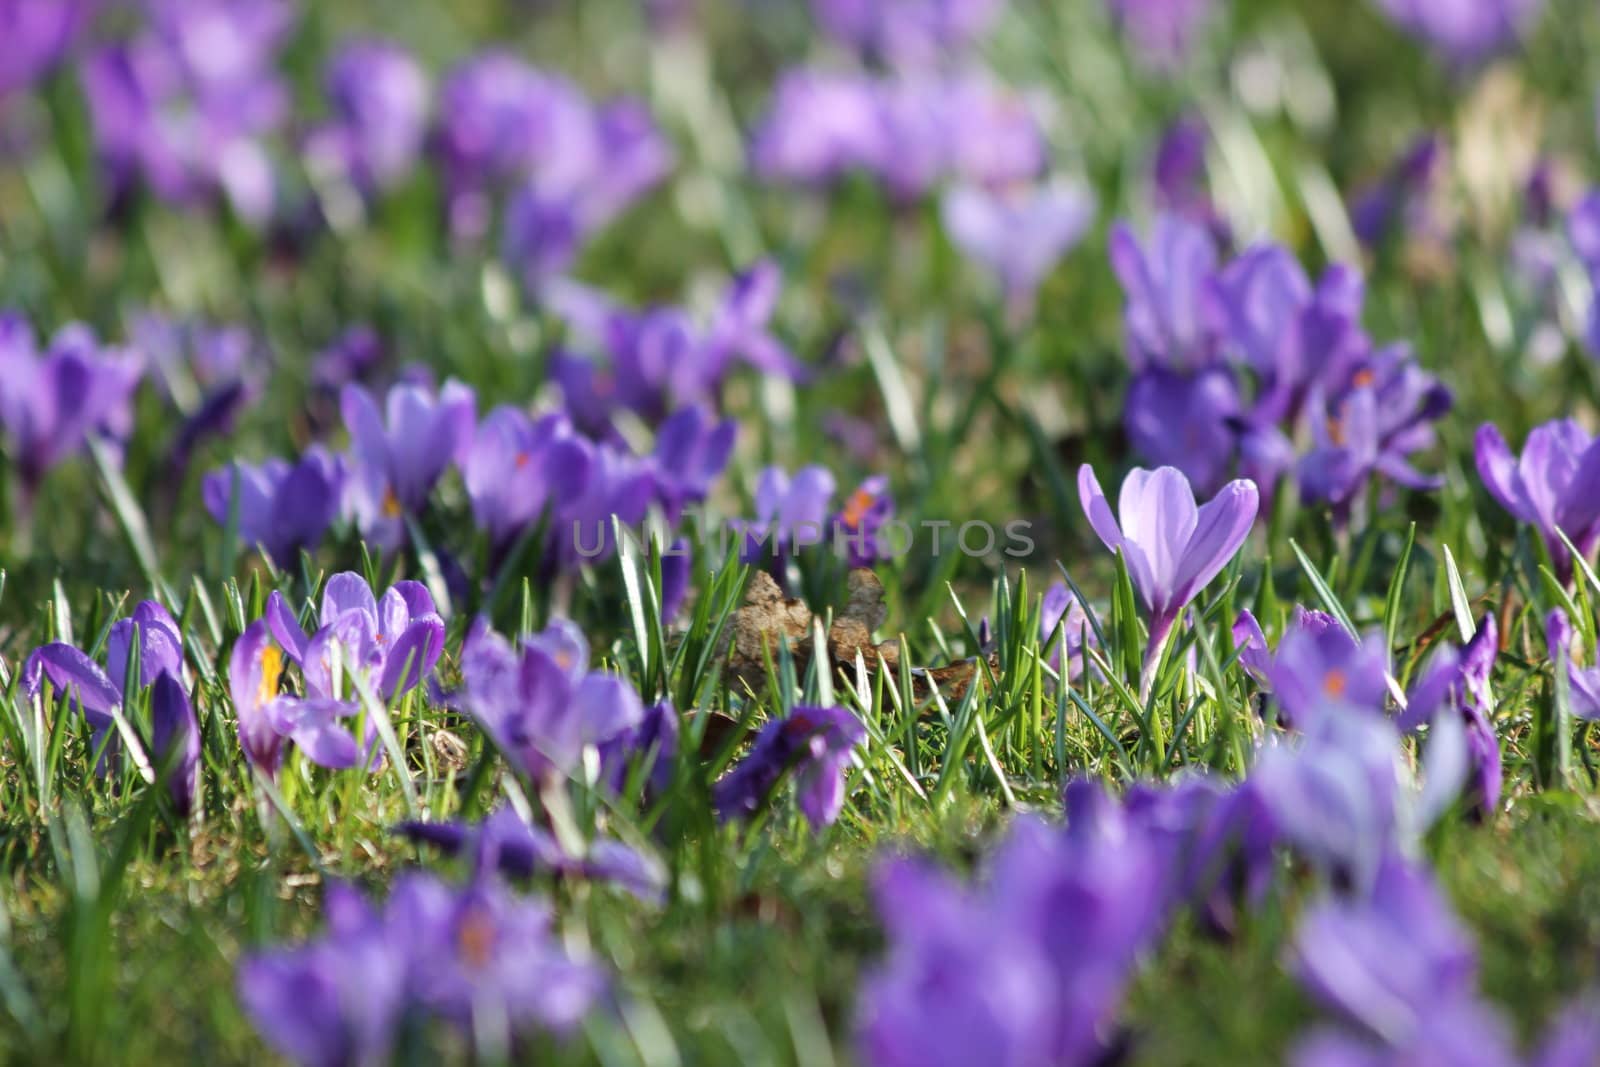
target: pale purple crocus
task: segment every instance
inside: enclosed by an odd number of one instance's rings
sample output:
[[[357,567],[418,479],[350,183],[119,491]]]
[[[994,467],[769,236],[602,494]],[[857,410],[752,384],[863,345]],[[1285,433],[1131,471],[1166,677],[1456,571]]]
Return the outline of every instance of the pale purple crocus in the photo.
[[[539,634],[525,636],[515,645],[479,622],[468,634],[461,653],[462,686],[458,702],[486,732],[503,755],[518,771],[536,778],[564,776],[578,771],[585,749],[603,744],[634,728],[644,717],[644,709],[636,691],[619,676],[589,669],[589,647],[582,633],[573,623],[558,618]]]
[[[1557,607],[1546,615],[1546,635],[1549,657],[1556,670],[1565,672],[1572,716],[1587,721],[1600,721],[1600,666],[1583,666],[1575,653],[1575,633],[1564,611]]]
[[[772,720],[761,729],[750,752],[713,787],[712,802],[722,819],[748,819],[763,810],[786,773],[793,772],[799,809],[815,831],[836,822],[845,800],[845,774],[857,748],[866,741],[866,729],[858,717],[843,707],[795,706],[785,718]]]
[[[358,714],[357,704],[318,695],[303,699],[279,693],[284,655],[271,639],[265,618],[251,623],[235,643],[229,662],[228,679],[241,747],[248,761],[269,778],[275,778],[286,754],[286,742],[292,742],[313,762],[333,770],[355,766],[360,758],[356,741],[337,721]]]
[[[1142,60],[1156,69],[1168,70],[1183,64],[1213,7],[1212,0],[1108,0],[1113,17],[1134,46]]]
[[[351,441],[350,465],[346,484],[347,504],[363,533],[385,547],[395,547],[403,538],[403,518],[419,513],[436,483],[450,465],[461,461],[472,444],[476,399],[471,388],[451,380],[437,394],[419,385],[400,384],[391,388],[382,414],[370,394],[360,386],[348,385],[341,391],[341,409]]]
[[[1600,538],[1600,444],[1572,419],[1560,419],[1541,425],[1530,432],[1519,457],[1512,454],[1499,430],[1491,423],[1481,425],[1474,439],[1474,457],[1478,472],[1491,496],[1518,520],[1534,527],[1549,553],[1557,575],[1564,583],[1572,578],[1574,562],[1557,532],[1564,534],[1585,558]]]
[[[1180,471],[1166,466],[1153,471],[1136,468],[1123,481],[1116,515],[1112,511],[1091,466],[1084,464],[1078,472],[1079,499],[1092,528],[1109,549],[1122,554],[1134,585],[1150,614],[1149,637],[1142,688],[1147,691],[1169,634],[1185,607],[1233,558],[1248,535],[1258,509],[1259,495],[1254,483],[1240,479],[1229,483],[1210,501],[1198,508],[1189,482]]]
[[[414,168],[423,148],[430,108],[430,86],[428,77],[414,57],[397,45],[381,39],[360,39],[344,42],[329,64],[324,80],[332,117],[309,135],[304,147],[309,169],[322,179],[342,182],[364,195],[379,192],[404,179]]]
[[[1217,248],[1209,231],[1179,216],[1165,215],[1156,218],[1147,244],[1142,246],[1131,229],[1122,222],[1113,227],[1109,243],[1110,261],[1125,293],[1124,322],[1129,361],[1136,371],[1153,365],[1180,372],[1191,372],[1214,364],[1220,356],[1221,326],[1209,284],[1218,264]]]
[[[990,27],[1004,6],[1004,0],[811,0],[811,8],[821,27],[832,39],[868,57],[876,57],[901,66],[932,64],[943,57],[962,54]]]
[[[746,562],[755,562],[771,552],[779,559],[784,559],[806,545],[822,544],[826,539],[826,523],[836,486],[833,475],[826,468],[814,465],[802,468],[792,476],[778,467],[767,467],[760,475],[755,496],[755,521],[741,524],[744,538],[741,558]]]
[[[364,578],[352,571],[332,575],[324,587],[316,631],[308,636],[280,591],[269,596],[264,617],[273,636],[301,670],[308,695],[333,700],[343,697],[342,675],[354,672],[385,702],[397,699],[419,685],[431,673],[443,650],[445,626],[426,587],[417,581],[399,581],[377,598]]]
[[[1399,27],[1429,46],[1457,67],[1478,63],[1514,45],[1531,26],[1539,12],[1544,0],[1378,0],[1378,5]]]
[[[81,31],[92,9],[92,4],[86,0],[3,0],[0,4],[0,101],[13,92],[27,88],[53,70],[65,56]]]
[[[238,461],[228,467],[209,472],[202,478],[202,499],[211,518],[224,527],[236,518],[239,538],[246,545],[259,545],[280,569],[293,566],[301,549],[313,550],[320,545],[330,526],[340,515],[344,481],[343,463],[320,446],[313,446],[294,464],[275,457],[255,466]]]
[[[953,244],[996,280],[1007,299],[1024,306],[1063,256],[1081,240],[1094,221],[1095,199],[1086,185],[1066,180],[1058,180],[1037,186],[994,190],[968,184],[946,191],[941,204],[943,225]]]
[[[1359,642],[1337,623],[1329,625],[1294,626],[1280,643],[1267,674],[1279,708],[1279,722],[1301,728],[1321,714],[1363,713],[1382,716],[1388,695],[1387,652],[1381,631],[1374,631]]]
[[[47,351],[39,354],[31,327],[19,314],[0,314],[0,429],[20,482],[25,509],[29,505],[49,470],[86,447],[90,437],[102,439],[117,449],[132,430],[132,399],[143,373],[142,362],[127,352],[101,346],[88,328],[77,324],[62,329],[52,340]]]
[[[1176,467],[1202,492],[1214,492],[1225,483],[1240,445],[1238,428],[1244,408],[1234,378],[1225,367],[1215,366],[1189,373],[1152,365],[1134,375],[1124,404],[1123,423],[1130,443],[1141,458],[1158,465]]]
[[[549,413],[534,419],[518,408],[503,405],[490,412],[478,426],[462,465],[463,481],[470,500],[475,521],[497,551],[507,547],[559,503],[580,494],[588,480],[591,450],[578,440],[569,420],[563,413]]]

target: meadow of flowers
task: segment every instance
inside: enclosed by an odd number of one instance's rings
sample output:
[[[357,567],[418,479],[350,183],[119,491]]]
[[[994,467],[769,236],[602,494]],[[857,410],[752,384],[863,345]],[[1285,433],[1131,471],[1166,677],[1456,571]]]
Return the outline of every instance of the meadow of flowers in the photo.
[[[790,1064],[919,1067],[1286,1063],[1302,1067],[1598,1067],[1600,1013],[1600,4],[1587,0],[0,0],[0,1062]]]

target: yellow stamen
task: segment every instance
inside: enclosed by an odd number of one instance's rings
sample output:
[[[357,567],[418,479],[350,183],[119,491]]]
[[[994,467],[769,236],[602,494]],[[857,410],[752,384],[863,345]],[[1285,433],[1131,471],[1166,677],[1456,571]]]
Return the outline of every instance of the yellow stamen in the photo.
[[[464,916],[457,931],[457,945],[461,959],[469,966],[475,969],[481,969],[489,963],[492,957],[495,939],[494,923],[480,910],[474,908]]]
[[[860,526],[866,513],[875,502],[876,496],[864,488],[858,488],[848,500],[843,511],[842,516],[845,525],[850,528],[856,528]]]
[[[403,509],[399,500],[392,488],[386,488],[381,506],[384,517],[391,519],[399,518],[402,514]]]
[[[266,704],[277,696],[283,661],[282,653],[276,646],[267,645],[260,654],[261,677],[257,695],[257,704]]]

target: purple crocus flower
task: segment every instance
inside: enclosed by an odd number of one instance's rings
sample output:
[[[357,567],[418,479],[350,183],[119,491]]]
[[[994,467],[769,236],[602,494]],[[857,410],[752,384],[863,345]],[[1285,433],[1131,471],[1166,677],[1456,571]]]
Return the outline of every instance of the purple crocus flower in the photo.
[[[244,545],[259,545],[280,569],[292,565],[301,549],[315,550],[340,512],[345,476],[341,462],[320,446],[313,446],[293,465],[276,457],[254,467],[237,461],[232,466],[210,472],[202,479],[202,496],[209,515],[225,527],[237,508],[238,532]]]
[[[1048,587],[1041,600],[1040,641],[1048,644],[1048,661],[1057,671],[1064,671],[1068,680],[1077,677],[1084,664],[1083,649],[1086,642],[1092,643],[1096,640],[1086,611],[1064,582],[1057,581]],[[1060,641],[1051,642],[1059,626],[1061,633]]]
[[[883,57],[899,65],[927,64],[968,47],[989,28],[1004,6],[1004,0],[811,0],[812,11],[825,32],[836,41],[869,57]]]
[[[1546,634],[1549,657],[1556,670],[1566,672],[1572,716],[1589,721],[1600,721],[1600,666],[1583,667],[1574,656],[1574,632],[1564,611],[1558,608],[1553,610],[1546,616]]]
[[[1192,373],[1175,372],[1152,365],[1134,376],[1125,401],[1123,421],[1130,442],[1141,458],[1158,465],[1175,467],[1203,492],[1213,492],[1225,482],[1239,445],[1235,428],[1243,408],[1232,375],[1220,365]]]
[[[1600,538],[1600,444],[1572,419],[1559,419],[1540,426],[1529,433],[1520,456],[1514,456],[1494,424],[1482,424],[1474,439],[1474,456],[1478,472],[1490,494],[1515,518],[1534,527],[1546,546],[1560,580],[1570,581],[1575,563],[1556,532],[1563,533],[1585,558]]]
[[[556,874],[564,878],[614,884],[645,901],[660,901],[666,886],[666,874],[658,860],[610,838],[596,838],[582,855],[572,856],[549,830],[527,823],[511,808],[505,805],[477,823],[461,822],[432,823],[408,822],[399,824],[394,830],[413,841],[433,846],[448,855],[473,857],[497,867],[501,873],[514,877],[528,877],[540,873]]]
[[[832,473],[822,466],[807,466],[791,476],[779,467],[767,467],[761,474],[755,494],[756,520],[742,524],[745,543],[740,557],[746,562],[754,562],[765,556],[769,543],[778,559],[785,558],[803,546],[825,543],[826,521],[836,486]]]
[[[22,668],[22,689],[30,699],[37,695],[44,680],[80,710],[91,729],[90,749],[102,753],[95,766],[96,775],[104,775],[117,765],[120,758],[120,739],[114,732],[114,715],[122,709],[125,693],[149,689],[168,674],[178,683],[178,698],[166,692],[159,708],[152,704],[153,722],[161,736],[157,751],[158,760],[176,744],[184,750],[167,783],[181,810],[188,811],[186,801],[192,803],[194,763],[189,760],[189,748],[198,745],[198,733],[185,733],[194,718],[183,683],[186,677],[181,633],[169,612],[156,601],[142,601],[128,617],[113,623],[107,633],[104,669],[78,648],[64,642],[51,642],[32,651]],[[137,673],[132,679],[125,677],[131,658]],[[138,638],[137,655],[132,655],[135,633]]]
[[[49,72],[62,60],[86,22],[93,6],[86,0],[0,0],[0,100],[15,91],[28,87]]]
[[[1131,578],[1150,615],[1150,642],[1146,655],[1145,688],[1153,681],[1152,673],[1173,626],[1185,607],[1232,559],[1248,535],[1260,502],[1255,484],[1241,479],[1229,483],[1209,502],[1197,508],[1192,488],[1181,472],[1168,466],[1152,471],[1136,468],[1124,479],[1115,516],[1090,465],[1084,463],[1078,474],[1079,499],[1092,528],[1108,548],[1123,555]]]
[[[1113,16],[1124,33],[1135,46],[1143,60],[1157,69],[1169,69],[1180,65],[1187,56],[1194,40],[1212,9],[1212,0],[1108,0]]]
[[[468,634],[461,653],[462,688],[459,703],[489,735],[504,756],[522,773],[537,777],[572,774],[578,767],[585,747],[602,745],[639,724],[645,713],[637,693],[622,678],[588,668],[589,650],[582,632],[568,620],[557,619],[540,634],[525,636],[516,646],[480,622]]]
[[[616,546],[615,522],[627,529],[637,531],[657,497],[657,475],[652,462],[606,442],[594,443],[579,439],[581,446],[587,450],[589,476],[580,494],[559,502],[552,528],[556,561],[563,566],[590,565],[610,557]]]
[[[265,619],[272,634],[292,661],[301,668],[308,695],[332,700],[341,697],[340,673],[358,672],[382,700],[391,702],[417,686],[431,673],[443,650],[445,626],[426,587],[417,581],[398,581],[378,599],[364,578],[352,571],[334,574],[324,587],[317,632],[307,636],[283,595],[275,590],[267,600]],[[338,670],[333,660],[334,646],[339,650]]]
[[[406,1004],[412,944],[401,930],[391,929],[355,889],[340,883],[331,883],[324,906],[330,923],[325,937],[303,945],[252,952],[241,961],[237,977],[238,996],[245,1011],[265,1040],[280,1054],[300,1067],[372,1067],[389,1061]]]
[[[1352,224],[1357,237],[1369,247],[1380,246],[1396,235],[1430,240],[1439,237],[1445,225],[1439,214],[1437,191],[1447,175],[1448,154],[1445,142],[1439,135],[1429,133],[1419,137],[1398,157],[1384,174],[1355,193],[1350,206]]]
[[[1035,187],[996,191],[969,185],[947,190],[942,203],[942,222],[954,245],[997,280],[1003,293],[1012,301],[1027,302],[1066,252],[1079,242],[1093,223],[1095,203],[1092,192],[1079,183],[1057,181]]]
[[[1465,66],[1477,63],[1513,45],[1532,24],[1542,5],[1542,0],[1378,0],[1379,7],[1403,30],[1427,44],[1455,65]]]
[[[382,337],[370,325],[358,324],[346,329],[314,357],[311,372],[313,383],[320,389],[336,393],[345,385],[360,382],[383,361],[386,353]]]
[[[1502,756],[1493,722],[1494,702],[1490,678],[1498,654],[1499,628],[1493,613],[1487,613],[1461,654],[1439,665],[1417,686],[1397,724],[1408,732],[1445,714],[1458,716],[1464,730],[1471,778],[1469,792],[1474,809],[1482,817],[1490,817],[1497,809],[1503,783]]]
[[[862,1061],[894,1067],[939,1067],[979,1062],[1025,1067],[1036,1064],[1086,1065],[1102,1061],[1117,1005],[1138,958],[1162,926],[1166,889],[1163,860],[1151,839],[1111,804],[1074,804],[1071,825],[1063,832],[1031,818],[1018,820],[997,857],[989,884],[969,890],[923,862],[896,859],[878,872],[874,891],[889,943],[886,959],[866,978],[859,1002],[858,1045]]]
[[[1189,218],[1206,226],[1218,237],[1225,237],[1227,224],[1218,216],[1207,189],[1207,153],[1211,138],[1206,124],[1199,118],[1185,115],[1167,127],[1157,144],[1151,166],[1150,179],[1155,205],[1160,212]]]
[[[285,740],[294,742],[312,762],[335,770],[355,766],[360,760],[356,741],[336,720],[357,714],[358,705],[319,695],[304,699],[278,694],[284,655],[272,641],[265,618],[251,623],[236,642],[230,656],[228,677],[242,750],[250,763],[268,776],[275,777],[283,761]]]
[[[1303,726],[1320,714],[1344,714],[1347,710],[1382,715],[1387,699],[1387,655],[1381,631],[1375,631],[1358,643],[1341,625],[1298,625],[1283,637],[1267,675],[1280,709],[1279,721],[1286,725]]]
[[[568,418],[563,413],[550,413],[533,420],[519,408],[500,406],[491,411],[478,427],[462,464],[463,479],[478,527],[488,534],[491,544],[503,550],[552,507],[581,493],[588,479],[591,450],[578,440]]]
[[[151,690],[150,710],[151,720],[151,754],[155,768],[169,767],[166,784],[175,809],[182,816],[188,816],[195,808],[199,798],[201,741],[198,723],[187,691],[178,675],[164,670],[157,678]]]
[[[125,352],[101,347],[87,327],[76,325],[61,329],[42,356],[38,353],[31,328],[19,314],[0,314],[0,425],[27,502],[36,492],[46,472],[83,448],[92,435],[120,445],[132,429],[132,396],[144,372],[140,361]]]
[[[795,706],[787,717],[770,721],[761,730],[749,754],[713,787],[713,805],[723,819],[750,818],[763,809],[786,772],[794,771],[800,811],[815,830],[831,825],[838,817],[844,802],[845,771],[854,756],[854,749],[866,741],[866,728],[854,714],[841,707]]]
[[[1295,964],[1302,982],[1318,1000],[1392,1046],[1412,1047],[1428,1016],[1442,1006],[1474,997],[1476,954],[1471,940],[1425,872],[1393,851],[1382,860],[1370,890],[1351,901],[1325,900],[1303,916],[1295,940]]]
[[[415,59],[401,47],[381,39],[359,39],[343,43],[327,68],[325,88],[333,115],[329,121],[310,133],[304,149],[312,172],[346,184],[363,193],[378,192],[405,178],[413,169],[422,150],[428,122],[430,87],[428,77]]]
[[[685,507],[704,500],[713,482],[726,467],[733,449],[738,427],[733,419],[715,420],[710,412],[698,405],[676,411],[659,428],[652,457],[658,491],[668,523],[675,524]]]
[[[265,141],[288,117],[289,95],[275,68],[275,54],[292,25],[293,8],[281,0],[160,0],[146,5],[150,23],[128,42],[103,48],[87,59],[82,72],[97,147],[111,185],[120,195],[139,181],[168,203],[191,205],[222,193],[239,217],[253,224],[265,223],[274,209],[276,181]]]
[[[1213,238],[1205,229],[1181,217],[1165,215],[1156,219],[1147,247],[1141,247],[1131,229],[1122,222],[1113,227],[1109,244],[1110,261],[1125,293],[1124,322],[1130,363],[1136,371],[1155,365],[1175,371],[1192,371],[1212,365],[1219,357],[1219,317],[1210,292],[1210,280],[1217,267],[1217,251]]]
[[[853,170],[874,170],[881,152],[883,123],[875,82],[867,76],[806,69],[784,71],[776,85],[764,120],[756,132],[750,149],[753,169],[763,177],[811,185],[830,184]]]
[[[884,525],[894,517],[894,505],[887,476],[877,475],[866,479],[847,498],[843,506],[830,520],[835,551],[841,550],[851,568],[870,567],[888,557],[888,552],[880,537]]]
[[[452,462],[460,462],[472,444],[476,399],[471,389],[452,380],[436,395],[421,386],[402,384],[392,387],[387,395],[386,415],[381,414],[371,395],[359,385],[347,385],[341,392],[341,408],[352,446],[347,484],[347,502],[363,533],[389,548],[401,542],[403,516],[420,512],[435,484]]]
[[[1572,210],[1567,223],[1568,235],[1574,249],[1588,271],[1592,292],[1585,339],[1590,355],[1600,359],[1600,191],[1584,197]]]

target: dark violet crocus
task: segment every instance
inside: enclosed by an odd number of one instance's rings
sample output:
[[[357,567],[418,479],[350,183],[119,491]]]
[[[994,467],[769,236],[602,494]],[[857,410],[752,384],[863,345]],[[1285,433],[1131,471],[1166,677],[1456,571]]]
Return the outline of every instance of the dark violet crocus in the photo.
[[[1438,191],[1448,175],[1448,156],[1444,139],[1432,133],[1417,137],[1380,177],[1357,190],[1349,207],[1353,228],[1358,238],[1368,246],[1381,246],[1395,236],[1428,240],[1440,238],[1446,226],[1438,205]]]
[[[1038,186],[995,190],[969,185],[947,190],[942,201],[942,220],[948,236],[963,253],[997,281],[1005,298],[1025,306],[1061,258],[1082,239],[1094,220],[1095,201],[1092,192],[1081,183],[1059,180]]]
[[[26,88],[48,73],[62,60],[86,22],[92,6],[87,0],[0,0],[0,101],[13,92]]]
[[[300,698],[279,694],[284,655],[271,639],[266,619],[252,622],[236,642],[229,661],[228,678],[242,751],[251,764],[269,777],[275,777],[284,759],[285,741],[292,741],[312,762],[335,770],[355,766],[360,760],[357,742],[337,721],[358,714],[357,704],[320,696]]]
[[[1091,467],[1085,463],[1078,472],[1079,499],[1092,528],[1108,548],[1123,555],[1132,581],[1150,614],[1149,639],[1143,685],[1147,690],[1169,634],[1184,608],[1232,559],[1248,535],[1260,502],[1255,484],[1241,479],[1228,484],[1209,502],[1198,508],[1188,480],[1176,468],[1133,469],[1124,480],[1114,515]]]
[[[274,638],[302,672],[308,696],[333,700],[344,696],[341,680],[345,673],[357,673],[385,703],[404,695],[430,675],[443,650],[445,626],[426,587],[417,581],[398,581],[378,599],[363,577],[351,571],[332,575],[324,589],[316,633],[307,636],[283,595],[275,590],[267,600],[265,619]]]
[[[1220,365],[1191,373],[1177,372],[1153,365],[1134,375],[1125,401],[1123,421],[1131,445],[1149,462],[1177,468],[1203,492],[1215,492],[1226,480],[1239,445],[1235,428],[1243,408],[1232,375]]]
[[[787,717],[770,721],[761,730],[751,751],[713,787],[713,803],[722,819],[748,819],[762,810],[786,772],[793,770],[800,810],[814,830],[829,826],[837,819],[844,802],[845,773],[857,747],[866,741],[866,728],[854,714],[842,707],[795,706]]]
[[[202,497],[209,514],[219,525],[226,526],[236,512],[240,540],[246,545],[259,545],[280,569],[293,566],[301,549],[314,550],[321,542],[331,524],[340,516],[345,474],[341,461],[319,446],[312,446],[294,465],[276,457],[254,467],[240,462],[208,473],[202,481]]]
[[[518,408],[503,405],[490,412],[478,426],[462,465],[463,481],[472,505],[474,520],[498,550],[506,548],[552,507],[581,493],[588,479],[592,450],[577,438],[569,420],[563,413],[549,413],[534,420]]]
[[[1520,456],[1513,456],[1498,428],[1488,422],[1480,427],[1474,439],[1474,455],[1478,472],[1490,494],[1515,518],[1534,527],[1548,551],[1560,580],[1570,581],[1575,563],[1557,533],[1563,533],[1585,558],[1600,538],[1600,441],[1596,441],[1573,420],[1561,418],[1531,430]]]
[[[38,354],[32,329],[19,314],[0,314],[0,426],[24,493],[24,505],[29,503],[49,470],[85,447],[89,437],[99,437],[119,447],[132,429],[132,396],[143,374],[142,362],[126,352],[102,347],[86,326],[74,325],[59,331],[44,354]]]
[[[424,145],[430,105],[430,80],[416,59],[396,44],[376,38],[344,42],[330,63],[324,80],[332,118],[309,134],[304,149],[310,170],[319,176],[344,183],[363,193],[379,192],[405,178],[414,167]]]
[[[505,758],[522,773],[539,778],[568,775],[578,770],[585,748],[604,744],[638,725],[645,716],[638,694],[621,677],[589,669],[589,648],[581,631],[571,622],[557,618],[540,634],[524,636],[515,646],[480,622],[468,633],[461,655],[462,688],[458,698],[461,707],[485,730]]]
[[[157,678],[151,690],[151,755],[156,770],[167,768],[166,784],[175,809],[181,816],[187,816],[196,808],[200,789],[200,769],[201,741],[199,727],[189,696],[179,675],[164,671]]]
[[[679,410],[665,420],[658,431],[652,458],[658,492],[668,523],[676,524],[685,507],[704,501],[713,482],[725,469],[732,453],[738,429],[737,421],[731,419],[717,420],[710,411],[699,406],[691,406]]]
[[[472,443],[476,401],[472,389],[451,380],[436,394],[421,386],[400,383],[389,390],[383,415],[369,393],[359,385],[348,385],[341,391],[341,409],[352,444],[346,489],[347,504],[364,535],[389,548],[403,540],[403,517],[420,512],[433,488],[448,467],[464,458]]]
[[[596,837],[581,855],[572,855],[550,831],[528,823],[507,805],[476,823],[458,821],[442,823],[408,822],[398,825],[394,830],[416,843],[430,845],[451,856],[465,856],[495,867],[506,876],[525,877],[547,872],[568,879],[610,883],[646,901],[659,901],[665,891],[667,874],[657,859],[610,838]]]
[[[1460,66],[1475,64],[1513,45],[1531,25],[1542,6],[1543,0],[1378,0],[1379,6],[1399,27],[1428,45],[1453,64]]]
[[[140,182],[165,202],[190,206],[222,194],[240,218],[255,225],[266,222],[274,210],[277,184],[266,142],[288,117],[290,100],[276,67],[276,52],[293,24],[293,7],[282,0],[161,0],[145,5],[150,23],[130,40],[98,50],[81,69],[97,148],[110,185],[120,195]]]

